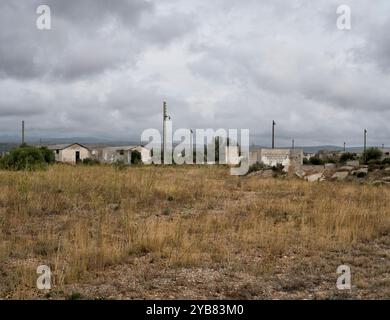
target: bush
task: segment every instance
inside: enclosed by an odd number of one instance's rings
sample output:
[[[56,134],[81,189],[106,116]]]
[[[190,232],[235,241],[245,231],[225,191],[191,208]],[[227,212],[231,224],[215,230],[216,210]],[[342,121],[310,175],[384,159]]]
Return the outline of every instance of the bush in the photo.
[[[279,162],[276,166],[272,166],[272,171],[273,169],[274,173],[283,173],[284,166],[280,163]]]
[[[310,160],[306,158],[303,159],[303,164],[305,165],[309,165],[310,164]]]
[[[365,162],[369,162],[372,160],[380,160],[382,156],[383,153],[382,152],[380,149],[371,147],[372,148],[368,148],[363,154],[363,160],[367,161]]]
[[[350,160],[355,160],[356,158],[356,154],[347,152],[348,153],[343,153],[340,157],[340,163],[345,163]]]
[[[46,147],[40,147],[41,152],[45,160],[48,164],[54,163],[55,161],[55,157],[54,152]]]
[[[124,162],[124,161],[121,160],[117,160],[113,165],[116,170],[124,170],[128,167],[127,166]]]
[[[380,160],[374,159],[372,159],[367,162],[369,169],[370,170],[381,169],[383,168],[382,161]]]
[[[324,164],[323,160],[318,157],[313,157],[309,159],[310,163],[310,164],[315,165],[322,165]]]
[[[386,158],[382,160],[382,165],[390,165],[390,158]]]
[[[335,164],[337,163],[337,159],[333,157],[328,157],[323,161],[323,165],[325,163],[331,163]]]
[[[255,163],[250,166],[247,174],[251,173],[252,172],[256,172],[261,170],[265,168],[265,165],[264,164],[260,162],[257,162]]]
[[[85,165],[98,165],[101,163],[98,160],[89,158],[86,158],[82,160],[82,164]]]
[[[49,154],[48,149],[44,148],[38,148],[26,145],[22,145],[18,148],[14,149],[0,160],[0,168],[10,170],[32,170],[45,168],[48,164],[54,162],[53,158]]]
[[[367,164],[373,166],[378,166],[382,164],[382,161],[376,159],[372,159],[368,161]]]

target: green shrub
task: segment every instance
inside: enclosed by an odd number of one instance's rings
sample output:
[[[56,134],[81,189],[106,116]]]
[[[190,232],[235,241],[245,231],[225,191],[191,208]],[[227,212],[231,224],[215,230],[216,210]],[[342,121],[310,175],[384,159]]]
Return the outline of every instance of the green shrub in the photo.
[[[364,159],[367,163],[371,161],[372,160],[380,160],[383,154],[381,150],[377,148],[371,147],[372,148],[368,148],[363,154],[363,161]]]
[[[328,157],[322,162],[325,163],[331,163],[335,164],[337,163],[337,159],[333,157]]]
[[[309,165],[310,164],[310,160],[306,158],[303,159],[303,164],[305,165]]]
[[[46,168],[48,164],[52,162],[52,158],[48,155],[47,149],[42,148],[38,148],[26,145],[23,145],[18,148],[14,149],[0,160],[0,168],[10,170],[33,170]]]
[[[259,171],[265,168],[265,165],[261,162],[257,162],[251,165],[250,166],[247,174],[250,174],[248,173]]]
[[[343,153],[340,157],[340,163],[345,163],[350,160],[355,160],[356,158],[356,154],[347,152],[348,153]]]
[[[372,159],[370,160],[366,163],[370,166],[379,166],[383,163],[379,160],[376,159]]]
[[[310,164],[315,165],[322,165],[324,164],[323,160],[318,157],[313,157],[309,159],[310,163]]]
[[[82,160],[82,164],[85,165],[98,165],[101,163],[98,160],[89,158],[86,158]]]
[[[46,147],[40,147],[41,152],[45,160],[48,164],[54,163],[55,161],[55,157],[54,152]]]
[[[385,165],[390,165],[390,158],[386,158],[382,160],[382,164]]]
[[[276,173],[282,173],[284,168],[284,166],[280,163],[279,162],[276,166],[272,166],[272,170]]]
[[[124,170],[128,167],[127,166],[124,162],[124,161],[121,160],[117,160],[113,165],[116,170]]]

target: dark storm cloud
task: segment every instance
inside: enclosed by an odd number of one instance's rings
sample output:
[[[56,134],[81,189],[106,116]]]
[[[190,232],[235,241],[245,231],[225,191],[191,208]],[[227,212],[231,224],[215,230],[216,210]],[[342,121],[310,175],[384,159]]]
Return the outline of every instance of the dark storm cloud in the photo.
[[[10,1],[5,1],[0,4],[1,31],[0,36],[1,45],[0,76],[4,77],[27,78],[37,78],[48,76],[53,79],[75,79],[79,77],[93,76],[126,63],[135,63],[140,52],[157,40],[167,44],[173,39],[184,34],[192,22],[185,16],[178,15],[174,17],[169,14],[154,16],[154,5],[148,1],[142,0],[92,1],[94,0],[70,1],[50,0],[44,3],[50,6],[52,18],[52,31],[40,31],[34,26],[38,16],[35,11],[42,1],[26,1],[16,4]]]
[[[389,113],[390,89],[390,40],[388,31],[390,24],[390,6],[387,1],[345,0],[342,4],[350,5],[352,12],[352,31],[341,31],[336,28],[336,7],[342,3],[335,0],[294,0],[290,1],[274,0],[257,1],[219,0],[214,1],[176,0],[157,1],[139,0],[119,0],[115,1],[93,0],[70,1],[52,0],[44,1],[52,10],[52,31],[41,31],[36,28],[36,8],[42,1],[7,1],[0,2],[0,136],[15,131],[15,124],[23,117],[36,135],[89,135],[137,139],[144,128],[161,127],[161,103],[166,99],[176,127],[207,128],[249,128],[257,143],[268,144],[271,120],[277,120],[278,143],[289,145],[293,137],[297,144],[360,142],[362,128],[369,128],[371,143],[390,143]]]

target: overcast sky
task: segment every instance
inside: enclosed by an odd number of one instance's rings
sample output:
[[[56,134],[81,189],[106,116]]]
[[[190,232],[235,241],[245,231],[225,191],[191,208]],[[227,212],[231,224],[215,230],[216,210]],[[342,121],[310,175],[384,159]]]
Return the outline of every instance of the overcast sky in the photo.
[[[289,145],[294,137],[297,145],[336,144],[361,145],[363,137],[363,128],[368,128],[370,145],[390,144],[390,1],[386,0],[288,0],[117,0],[113,1],[99,0],[0,0],[0,136],[18,134],[21,119],[25,119],[28,135],[42,138],[57,137],[91,136],[120,139],[139,140],[142,131],[147,128],[161,128],[162,101],[166,100],[176,128],[249,128],[253,144],[269,144],[272,119],[276,120],[277,145]],[[341,4],[350,5],[352,13],[352,29],[342,31],[338,29],[336,9]],[[38,30],[36,9],[42,3],[51,7],[52,30]]]

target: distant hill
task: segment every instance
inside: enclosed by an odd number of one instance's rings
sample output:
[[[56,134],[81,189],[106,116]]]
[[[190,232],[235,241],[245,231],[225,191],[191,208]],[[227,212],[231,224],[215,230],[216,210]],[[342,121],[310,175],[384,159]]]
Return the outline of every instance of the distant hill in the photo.
[[[341,151],[344,149],[343,148],[339,146],[329,145],[320,145],[318,146],[297,146],[294,148],[299,149],[303,149],[304,152],[309,153],[316,153],[321,150],[334,151]],[[361,152],[363,151],[363,147],[350,147],[345,149],[348,152]],[[271,148],[269,146],[263,147],[265,146],[256,146],[256,145],[251,147],[251,149],[267,148]],[[290,147],[281,147],[281,149],[287,149]]]
[[[135,145],[139,144],[139,141],[135,142],[130,140],[118,140],[106,138],[86,137],[79,137],[49,138],[27,137],[26,139],[26,143],[31,144],[41,144],[45,145],[56,144],[78,143],[85,144],[96,144],[117,145]],[[20,136],[10,136],[4,135],[6,136],[0,136],[0,144],[6,145],[11,144],[15,145],[20,144],[21,140]]]

